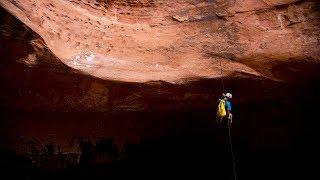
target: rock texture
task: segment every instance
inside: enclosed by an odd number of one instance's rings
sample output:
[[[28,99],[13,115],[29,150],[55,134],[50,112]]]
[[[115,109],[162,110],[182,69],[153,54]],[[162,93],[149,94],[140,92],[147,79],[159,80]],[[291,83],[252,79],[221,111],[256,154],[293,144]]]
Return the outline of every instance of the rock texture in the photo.
[[[84,74],[80,71],[69,67],[64,64],[57,58],[39,35],[2,9],[0,9],[1,20],[0,33],[0,52],[1,56],[0,73],[0,90],[1,120],[1,136],[6,142],[19,144],[14,138],[21,136],[38,138],[44,143],[49,136],[55,136],[57,142],[63,144],[63,149],[68,148],[68,143],[74,135],[98,137],[105,136],[119,137],[124,145],[124,139],[128,138],[135,142],[141,137],[177,133],[174,131],[203,131],[202,126],[196,123],[213,122],[217,98],[221,95],[223,88],[220,78],[204,79],[176,84],[160,81],[152,81],[145,83],[134,83],[105,80]],[[232,73],[223,78],[225,90],[233,93],[235,97],[233,101],[235,108],[236,123],[241,123],[241,130],[242,136],[250,138],[261,132],[261,139],[267,133],[269,138],[285,137],[279,129],[274,129],[274,124],[285,121],[290,123],[288,134],[298,130],[299,123],[290,124],[301,116],[304,107],[299,107],[317,100],[318,96],[314,96],[318,91],[319,78],[318,74],[320,67],[317,58],[313,53],[317,52],[318,27],[311,24],[318,22],[311,20],[298,22],[281,29],[277,25],[268,30],[252,29],[241,33],[249,38],[253,38],[252,42],[258,41],[258,34],[247,34],[251,30],[261,34],[267,33],[271,36],[261,36],[262,41],[248,59],[237,59],[248,52],[244,51],[235,55],[227,52],[238,51],[232,43],[236,41],[228,41],[230,49],[221,49],[214,54],[212,47],[222,48],[223,43],[208,44],[202,48],[208,52],[204,57],[211,58],[210,62],[221,64],[214,58],[229,59],[223,62],[230,69],[224,69],[222,73]],[[180,26],[187,27],[195,23],[207,23],[211,21],[223,23],[230,23],[224,18],[235,18],[247,12],[230,15],[220,15],[222,19],[210,19],[206,21],[184,22],[169,18],[168,22],[173,23],[175,27]],[[292,35],[300,31],[296,39],[304,42],[296,46],[292,44],[286,44],[289,48],[277,49],[275,42],[294,41]],[[249,74],[245,71],[236,72],[229,66],[231,64],[244,67],[251,67],[263,75]],[[267,146],[272,145],[259,142],[259,136],[250,140],[250,144],[255,147],[261,145]],[[280,39],[267,39],[278,33],[288,32]],[[222,30],[218,31],[232,37],[241,31],[230,32]],[[211,71],[219,75],[220,69],[216,68]],[[294,5],[300,8],[308,2]],[[268,13],[271,9],[266,9],[258,13]],[[298,51],[296,47],[304,48],[304,52]],[[216,42],[217,38],[208,38],[208,40]],[[172,52],[183,54],[182,52],[173,50]],[[315,4],[311,2],[311,7],[315,8]],[[273,17],[269,14],[261,17]],[[89,53],[82,56],[93,56]],[[271,144],[278,142],[272,139]],[[198,67],[192,67],[196,72]],[[272,137],[273,131],[278,131]],[[309,46],[312,42],[316,46]],[[252,111],[252,104],[256,105]],[[209,126],[206,131],[211,132]],[[257,127],[253,130],[248,127]],[[255,117],[260,117],[259,121]]]
[[[320,55],[319,49],[319,3],[315,0],[300,1],[296,0],[219,0],[215,1],[201,0],[176,0],[172,1],[154,0],[114,0],[110,1],[86,0],[35,0],[31,1],[13,0],[2,0],[0,4],[38,34],[44,41],[45,46],[66,65],[90,75],[108,80],[115,80],[133,82],[141,82],[162,80],[172,83],[183,83],[189,80],[245,74],[270,78],[276,80],[283,79],[272,72],[273,68],[281,63],[312,62],[318,63]],[[36,64],[34,56],[31,55],[20,61],[32,65]]]
[[[314,163],[299,161],[299,157],[313,160],[318,151],[313,143],[318,141],[319,121],[314,117],[319,108],[312,104],[320,101],[319,54],[319,3],[315,1],[265,0],[201,1],[184,0],[166,1],[119,0],[107,1],[78,1],[50,0],[44,1],[0,0],[1,5],[5,9],[0,8],[0,146],[0,159],[10,159],[0,163],[7,167],[13,161],[3,150],[3,146],[16,151],[9,154],[21,153],[30,157],[33,149],[37,153],[52,142],[56,151],[60,148],[69,164],[78,164],[79,146],[75,141],[82,138],[95,143],[103,137],[112,137],[123,153],[127,150],[126,144],[145,144],[145,150],[135,155],[139,148],[134,145],[129,150],[138,162],[145,158],[145,166],[160,170],[157,174],[172,174],[163,172],[170,161],[174,173],[180,167],[184,167],[177,177],[186,172],[194,172],[196,179],[207,169],[208,177],[213,176],[212,169],[219,169],[231,156],[225,148],[225,136],[215,122],[215,106],[223,90],[233,92],[234,121],[232,129],[235,151],[239,158],[241,179],[259,179],[263,173],[266,179],[280,179],[273,176],[274,172],[281,171],[285,180],[293,171],[301,172],[305,165]],[[58,168],[65,167],[55,163],[60,160],[53,155],[46,158],[40,154],[37,165]],[[132,162],[134,171],[146,170]],[[155,168],[160,159],[165,162],[165,166]],[[132,180],[132,171],[122,173],[115,174],[128,174]],[[216,162],[217,168],[206,166]],[[194,171],[195,166],[202,170]],[[31,178],[27,175],[20,179]],[[218,177],[214,179],[232,179]],[[177,164],[171,163],[176,158]],[[221,171],[222,176],[228,171]],[[21,174],[15,170],[13,174]],[[303,172],[303,178],[308,174]]]

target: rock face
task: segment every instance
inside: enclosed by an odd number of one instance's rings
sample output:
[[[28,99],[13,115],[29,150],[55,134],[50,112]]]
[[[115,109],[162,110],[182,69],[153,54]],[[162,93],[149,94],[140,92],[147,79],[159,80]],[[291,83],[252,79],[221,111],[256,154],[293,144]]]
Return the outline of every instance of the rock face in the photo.
[[[319,152],[313,145],[319,138],[315,135],[319,122],[311,112],[317,112],[317,107],[312,104],[319,101],[320,79],[318,74],[320,70],[319,57],[319,3],[315,1],[271,0],[232,0],[202,1],[185,0],[163,1],[158,0],[94,1],[37,0],[33,1],[11,0],[1,0],[0,17],[0,128],[0,144],[20,153],[41,149],[52,142],[67,156],[71,156],[72,164],[78,163],[79,148],[73,144],[76,139],[82,137],[96,143],[102,137],[113,137],[115,142],[123,152],[127,144],[145,144],[145,152],[132,157],[139,161],[145,159],[145,168],[160,161],[149,157],[161,157],[162,161],[169,162],[180,156],[172,169],[184,164],[190,171],[184,169],[180,172],[194,172],[197,178],[207,167],[203,167],[203,160],[210,163],[217,162],[217,168],[231,156],[222,153],[226,152],[224,135],[215,123],[215,109],[217,101],[223,90],[233,92],[234,121],[232,130],[236,150],[241,156],[242,179],[259,179],[263,173],[266,179],[280,179],[271,175],[275,169],[279,169],[286,175],[292,173],[292,168],[297,168],[296,172],[302,172],[295,164],[313,164],[299,161],[297,154],[313,159],[312,152]],[[186,158],[195,154],[202,158],[201,162]],[[164,141],[157,144],[152,141],[157,138]],[[193,171],[194,163],[202,170]],[[214,168],[210,167],[207,174],[211,176]],[[58,158],[51,154],[52,162],[56,162]],[[54,164],[44,158],[47,165]],[[149,140],[154,143],[148,144],[142,140]],[[155,168],[163,171],[165,166]],[[252,172],[257,172],[257,176],[253,177]],[[133,154],[138,150],[133,146]],[[137,165],[136,170],[144,169]],[[108,159],[102,155],[99,159]],[[231,179],[219,177],[215,179]],[[216,154],[223,154],[219,158]],[[289,167],[287,171],[282,167]]]
[[[211,78],[245,73],[250,75],[267,77],[273,79],[281,79],[272,72],[272,68],[283,62],[319,62],[319,10],[317,1],[277,0],[251,0],[247,1],[235,0],[203,1],[183,0],[166,1],[158,0],[118,0],[114,1],[76,0],[71,1],[59,0],[39,0],[31,1],[9,0],[2,0],[0,4],[34,31],[40,35],[51,52],[67,65],[83,72],[103,79],[133,82],[141,82],[162,80],[172,83],[182,83],[192,79]],[[34,59],[31,55],[25,61],[33,65]]]
[[[149,113],[162,112],[186,112],[201,111],[210,112],[210,119],[214,117],[216,101],[223,90],[233,92],[236,97],[233,102],[236,107],[244,106],[247,113],[251,103],[268,102],[273,108],[273,101],[278,102],[280,98],[287,105],[295,99],[314,99],[307,88],[318,83],[319,59],[319,4],[315,1],[182,1],[27,1],[13,1],[1,0],[1,5],[24,23],[20,22],[1,8],[1,43],[0,52],[2,59],[0,68],[2,89],[0,87],[1,109],[5,112],[83,113],[88,112],[96,113],[139,112]],[[92,132],[87,129],[84,134]],[[308,97],[301,97],[302,93]]]

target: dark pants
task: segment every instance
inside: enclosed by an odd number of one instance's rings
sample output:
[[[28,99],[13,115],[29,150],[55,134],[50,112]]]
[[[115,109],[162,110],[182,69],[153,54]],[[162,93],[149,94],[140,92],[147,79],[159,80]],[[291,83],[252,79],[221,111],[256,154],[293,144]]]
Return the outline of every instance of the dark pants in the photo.
[[[217,116],[216,119],[217,124],[220,125],[226,124],[230,122],[230,120],[227,115],[223,117]]]

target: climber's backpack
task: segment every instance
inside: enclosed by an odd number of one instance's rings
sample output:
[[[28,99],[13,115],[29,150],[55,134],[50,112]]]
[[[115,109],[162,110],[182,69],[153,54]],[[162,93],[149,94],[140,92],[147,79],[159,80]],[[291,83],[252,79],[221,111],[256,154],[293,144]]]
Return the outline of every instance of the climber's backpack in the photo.
[[[225,101],[226,100],[220,99],[219,102],[218,106],[217,115],[218,117],[222,117],[226,116]]]

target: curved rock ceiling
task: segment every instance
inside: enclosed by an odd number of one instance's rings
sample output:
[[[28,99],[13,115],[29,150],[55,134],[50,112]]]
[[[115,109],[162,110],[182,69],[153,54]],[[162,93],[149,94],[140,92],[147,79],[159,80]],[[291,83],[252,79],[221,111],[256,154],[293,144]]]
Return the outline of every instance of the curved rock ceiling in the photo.
[[[319,46],[319,4],[316,0],[312,1],[282,0],[216,0],[174,0],[170,1],[158,0],[35,0],[31,1],[15,0],[0,0],[1,5],[42,37],[49,49],[64,63],[73,68],[102,79],[135,82],[141,82],[162,80],[172,83],[182,83],[189,80],[204,78],[214,78],[239,74],[247,74],[275,79],[272,69],[275,65],[285,62],[306,61],[318,62],[320,57]]]
[[[312,112],[317,112],[314,102],[320,101],[319,91],[320,51],[319,4],[318,0],[295,1],[291,0],[169,0],[83,1],[61,0],[0,0],[0,42],[0,82],[1,86],[0,91],[0,142],[18,153],[27,154],[28,148],[24,143],[26,139],[36,139],[41,144],[46,145],[51,138],[57,145],[61,143],[63,152],[73,152],[77,147],[72,143],[75,136],[87,137],[95,142],[102,137],[114,137],[116,142],[124,151],[127,144],[142,144],[146,141],[166,137],[187,152],[187,162],[190,154],[203,154],[207,160],[207,154],[213,155],[209,162],[218,162],[215,153],[218,147],[225,148],[223,130],[216,125],[214,120],[217,100],[225,90],[233,94],[233,113],[235,117],[232,130],[234,134],[237,151],[241,156],[241,178],[246,179],[256,179],[262,174],[259,170],[263,169],[272,180],[272,170],[283,172],[283,177],[287,177],[295,169],[303,169],[295,164],[313,164],[297,161],[297,154],[306,159],[312,159],[313,153],[318,153],[313,144],[316,140],[319,124]],[[256,175],[251,176],[255,166],[259,167]],[[250,166],[243,166],[246,158]],[[208,164],[196,162],[195,166]],[[167,154],[160,147],[160,154]],[[224,89],[220,79],[223,75]],[[132,173],[125,173],[132,179]],[[169,147],[160,142],[161,147]],[[194,152],[190,145],[198,149]],[[256,152],[264,152],[255,157]],[[255,158],[260,162],[252,163]],[[153,164],[159,164],[152,158]],[[208,171],[212,176],[212,167]],[[283,167],[287,167],[288,171],[283,171]],[[271,165],[265,162],[266,158]]]

